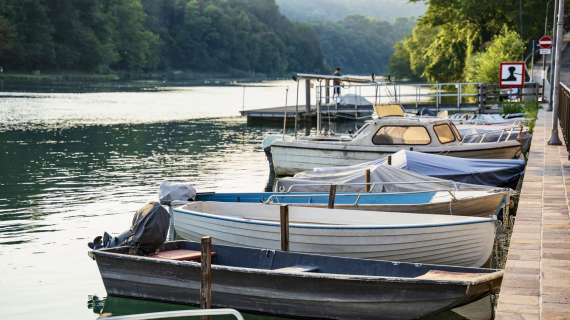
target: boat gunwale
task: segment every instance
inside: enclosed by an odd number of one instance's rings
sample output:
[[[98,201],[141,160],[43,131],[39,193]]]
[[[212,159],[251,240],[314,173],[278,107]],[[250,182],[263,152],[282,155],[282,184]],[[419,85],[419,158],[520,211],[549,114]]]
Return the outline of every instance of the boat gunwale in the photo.
[[[351,274],[324,273],[312,272],[291,272],[274,269],[248,268],[244,267],[212,264],[212,271],[223,271],[236,272],[248,274],[279,275],[294,278],[303,278],[369,282],[383,282],[427,285],[432,284],[443,284],[463,286],[469,287],[484,284],[499,279],[503,277],[504,271],[499,269],[487,269],[471,267],[460,267],[445,265],[436,265],[417,263],[412,263],[381,260],[375,260],[351,258],[332,256],[335,258],[358,261],[363,260],[384,263],[390,263],[394,265],[412,265],[416,267],[427,267],[426,274],[431,270],[430,266],[448,267],[461,269],[461,273],[471,270],[484,270],[489,272],[477,272],[483,276],[470,280],[430,279],[414,277],[404,277],[374,276]],[[129,247],[116,247],[97,250],[90,250],[89,254],[94,256],[95,260],[97,256],[102,256],[113,259],[127,260],[133,262],[142,261],[182,267],[192,267],[197,269],[201,269],[201,263],[193,261],[182,261],[132,255],[109,251],[124,249]],[[306,256],[322,256],[324,255],[296,253]],[[280,250],[248,248],[248,249],[278,251]],[[171,243],[179,242],[184,243],[190,241],[176,241]],[[217,246],[230,247],[228,246],[217,245]]]
[[[493,214],[488,217],[473,217],[454,215],[449,215],[427,214],[430,215],[443,216],[447,217],[451,216],[460,217],[470,220],[466,221],[457,221],[439,224],[435,223],[408,225],[399,224],[389,225],[349,225],[313,224],[289,222],[290,228],[317,229],[353,230],[366,230],[397,229],[417,229],[422,228],[445,227],[487,223],[492,222],[496,224],[497,220],[497,216]],[[232,217],[186,209],[184,209],[185,205],[178,207],[172,209],[176,212],[187,215],[192,215],[211,219],[235,222],[245,224],[251,224],[276,227],[279,227],[279,222],[272,222],[256,219],[248,219],[236,217]],[[404,213],[401,214],[411,215],[414,213]],[[387,214],[392,214],[395,212],[384,212]],[[200,202],[192,202],[196,203]]]
[[[509,197],[512,192],[510,188],[483,189],[465,190],[455,190],[451,189],[445,190],[412,191],[392,192],[340,192],[336,194],[336,198],[343,196],[370,197],[379,196],[400,196],[404,197],[407,195],[416,194],[433,193],[435,198],[437,193],[448,194],[453,193],[449,200],[432,201],[428,202],[404,203],[373,203],[355,204],[335,203],[335,207],[363,207],[386,206],[416,206],[445,204],[449,202],[473,200],[497,196],[502,196],[501,202],[504,203]],[[213,196],[220,195],[224,196],[235,195],[243,196],[252,195],[269,195],[269,197],[325,197],[329,195],[327,192],[261,192],[243,193],[221,192],[205,192],[196,194],[198,196]],[[327,203],[300,203],[285,202],[281,203],[277,202],[273,203],[259,202],[235,201],[218,201],[221,202],[258,203],[263,203],[276,205],[285,204],[296,206],[300,206],[308,204],[313,205],[326,205]],[[189,203],[202,201],[207,202],[216,202],[216,200],[194,200]],[[469,195],[468,192],[477,192],[481,195]]]

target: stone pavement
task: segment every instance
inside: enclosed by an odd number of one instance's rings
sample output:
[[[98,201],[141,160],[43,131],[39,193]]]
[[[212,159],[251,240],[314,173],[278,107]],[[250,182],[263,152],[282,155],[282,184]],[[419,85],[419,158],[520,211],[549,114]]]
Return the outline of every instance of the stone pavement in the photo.
[[[568,202],[570,186],[570,164],[565,146],[549,146],[546,142],[550,135],[552,113],[541,110],[535,128],[515,222],[506,263],[505,273],[496,311],[496,319],[501,320],[570,319],[570,224]]]

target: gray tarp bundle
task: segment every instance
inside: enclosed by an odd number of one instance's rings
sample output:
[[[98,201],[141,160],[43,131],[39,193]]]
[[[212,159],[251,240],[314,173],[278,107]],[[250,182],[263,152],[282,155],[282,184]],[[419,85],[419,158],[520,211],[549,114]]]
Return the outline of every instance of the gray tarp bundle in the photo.
[[[392,156],[392,165],[387,165],[387,158],[352,166],[342,167],[316,168],[312,170],[299,173],[293,177],[279,179],[275,185],[275,191],[318,192],[327,192],[331,184],[337,185],[337,191],[364,191],[365,173],[369,168],[373,192],[414,192],[432,190],[446,190],[450,189],[469,190],[494,189],[480,185],[495,186],[507,186],[514,180],[518,180],[524,169],[524,161],[514,160],[488,160],[466,159],[407,151],[400,151]]]

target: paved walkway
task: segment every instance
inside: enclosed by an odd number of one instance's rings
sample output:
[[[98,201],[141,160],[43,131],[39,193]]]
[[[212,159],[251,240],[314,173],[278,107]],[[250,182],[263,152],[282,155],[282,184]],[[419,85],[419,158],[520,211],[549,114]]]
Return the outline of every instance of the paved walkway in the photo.
[[[496,313],[496,319],[501,320],[566,319],[570,320],[570,224],[568,202],[570,195],[570,164],[565,146],[550,146],[545,142],[550,137],[552,112],[540,111],[534,133],[515,223],[506,264],[504,277]]]

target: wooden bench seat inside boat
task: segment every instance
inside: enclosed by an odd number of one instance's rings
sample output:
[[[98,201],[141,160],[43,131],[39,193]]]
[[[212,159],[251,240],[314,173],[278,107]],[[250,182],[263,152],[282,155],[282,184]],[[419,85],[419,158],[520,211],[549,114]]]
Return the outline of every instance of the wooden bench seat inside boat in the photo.
[[[180,249],[174,250],[161,251],[150,256],[155,258],[171,260],[184,261],[194,261],[198,262],[201,261],[201,252],[199,251]],[[212,256],[216,256],[214,252],[212,252]]]
[[[281,268],[275,269],[273,269],[273,271],[284,272],[294,273],[305,272],[314,272],[318,270],[318,267],[316,266],[292,266],[288,267]]]
[[[420,279],[442,281],[481,281],[493,275],[486,273],[474,273],[452,272],[440,270],[431,270],[426,273],[420,276],[416,277],[416,279]]]

